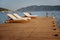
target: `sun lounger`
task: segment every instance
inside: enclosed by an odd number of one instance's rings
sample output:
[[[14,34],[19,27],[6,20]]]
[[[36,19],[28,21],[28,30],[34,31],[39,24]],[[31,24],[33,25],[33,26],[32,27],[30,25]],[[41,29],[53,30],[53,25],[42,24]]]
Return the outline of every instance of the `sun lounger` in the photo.
[[[30,15],[29,13],[25,12],[24,11],[24,15],[30,17],[37,17],[39,15]]]
[[[15,17],[11,14],[7,14],[8,17],[14,20],[17,20],[16,17]]]
[[[7,14],[7,17],[8,15],[11,19],[16,20],[26,20],[28,19],[18,18],[15,16],[11,14]]]
[[[7,14],[7,16],[11,18],[13,20],[8,20],[5,22],[18,22],[25,21],[29,21],[26,19],[18,18],[11,14]]]
[[[31,18],[29,17],[24,17],[24,18],[19,15],[15,13],[12,14],[19,19],[27,19],[31,20]]]

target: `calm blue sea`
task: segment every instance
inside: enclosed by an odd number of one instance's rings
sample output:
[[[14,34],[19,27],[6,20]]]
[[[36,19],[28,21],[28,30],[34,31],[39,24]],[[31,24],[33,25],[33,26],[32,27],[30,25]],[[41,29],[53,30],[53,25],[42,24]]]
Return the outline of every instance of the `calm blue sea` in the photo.
[[[48,13],[48,16],[55,16],[56,17],[56,21],[57,21],[59,28],[60,26],[60,11],[38,11],[36,12],[30,12],[31,14],[41,16],[46,16],[46,13]],[[6,14],[8,13],[0,12],[0,24],[3,24],[8,18],[8,16]],[[19,15],[22,16],[24,15],[23,12],[18,12]]]

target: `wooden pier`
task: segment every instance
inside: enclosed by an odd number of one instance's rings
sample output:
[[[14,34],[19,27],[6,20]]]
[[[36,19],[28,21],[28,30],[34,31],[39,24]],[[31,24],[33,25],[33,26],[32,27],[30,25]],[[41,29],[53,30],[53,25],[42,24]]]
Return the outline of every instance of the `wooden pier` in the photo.
[[[34,19],[32,19],[29,21],[25,23],[12,23],[0,24],[0,40],[60,40],[60,31],[56,22],[55,18],[51,17],[38,17]]]

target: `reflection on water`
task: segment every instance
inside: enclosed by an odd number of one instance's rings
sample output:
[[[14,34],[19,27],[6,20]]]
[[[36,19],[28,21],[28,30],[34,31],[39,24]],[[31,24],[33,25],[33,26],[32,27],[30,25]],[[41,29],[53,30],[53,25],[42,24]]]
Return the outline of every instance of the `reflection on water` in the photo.
[[[60,11],[40,11],[36,12],[30,12],[31,14],[36,15],[42,16],[46,16],[46,13],[48,13],[48,16],[55,16],[59,27],[60,25]],[[4,23],[4,21],[8,19],[8,18],[6,14],[8,13],[4,13],[0,12],[0,24]],[[22,16],[24,15],[23,12],[18,12],[19,15]]]

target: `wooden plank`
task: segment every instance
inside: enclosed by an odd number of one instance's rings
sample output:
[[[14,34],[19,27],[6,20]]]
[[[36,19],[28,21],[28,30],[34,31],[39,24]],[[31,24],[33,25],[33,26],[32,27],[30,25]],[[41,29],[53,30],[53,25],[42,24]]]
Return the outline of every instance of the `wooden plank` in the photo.
[[[0,24],[0,40],[60,40],[60,31],[56,22],[56,20],[51,17],[38,17],[36,18],[31,20],[26,23],[12,23]]]

